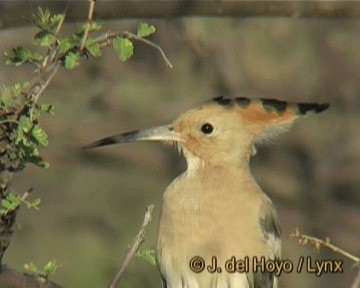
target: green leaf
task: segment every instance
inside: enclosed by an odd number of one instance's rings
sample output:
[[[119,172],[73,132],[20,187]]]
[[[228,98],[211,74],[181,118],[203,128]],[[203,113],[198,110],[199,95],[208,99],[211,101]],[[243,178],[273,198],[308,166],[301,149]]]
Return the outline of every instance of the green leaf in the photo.
[[[41,198],[37,198],[31,202],[31,205],[34,207],[38,206],[41,202]]]
[[[79,53],[70,52],[65,58],[65,68],[71,70],[79,65],[79,61],[78,63],[80,57]]]
[[[39,61],[42,59],[42,55],[39,54],[28,49],[18,46],[17,48],[13,48],[11,52],[10,51],[6,51],[4,52],[5,56],[9,58],[6,62],[6,65],[14,64],[17,67],[27,62],[34,63]]]
[[[92,56],[96,58],[101,56],[101,53],[100,46],[97,42],[97,44],[93,45],[88,48],[88,50]]]
[[[52,34],[47,31],[43,30],[44,31],[41,31],[35,35],[35,41],[34,39],[35,44],[37,44],[43,47],[48,47],[53,44],[56,39],[56,37]]]
[[[44,274],[47,276],[55,274],[57,267],[57,260],[52,260],[50,261],[45,265],[44,270]]]
[[[19,206],[20,202],[20,196],[12,193],[11,193],[7,195],[6,198],[1,200],[1,204],[4,209],[0,209],[2,210],[0,213],[1,214],[5,214],[10,211],[13,211]]]
[[[72,43],[71,43],[70,39],[66,38],[62,39],[60,39],[57,41],[58,47],[58,49],[60,53],[64,53],[66,52],[73,47]]]
[[[118,57],[120,61],[124,62],[130,58],[133,54],[133,48],[134,50],[133,44],[130,40],[125,38],[117,37],[113,42],[113,47],[116,52]]]
[[[36,165],[43,169],[48,169],[50,165],[48,164],[50,163],[42,161],[38,164]]]
[[[9,210],[14,210],[18,207],[19,203],[13,202],[11,204],[10,202]]]
[[[16,83],[11,87],[12,95],[16,97],[16,96],[20,95],[21,91],[22,93],[23,91],[29,84],[29,82],[25,82],[21,83]]]
[[[55,115],[54,110],[54,106],[50,104],[44,104],[40,105],[40,110],[51,115]]]
[[[10,201],[6,200],[8,199],[5,199],[1,200],[1,202],[2,206],[6,209],[10,209],[10,205],[11,205]]]
[[[9,153],[9,158],[12,160],[16,159],[17,157],[16,153],[12,152]]]
[[[37,14],[33,14],[32,17],[32,21],[36,26],[42,30],[44,30],[48,29],[47,25],[48,26],[50,18],[50,12],[48,9],[44,10],[40,7],[38,7],[38,11]]]
[[[61,21],[64,16],[64,14],[57,14],[53,15],[50,19],[51,26],[52,24],[54,28],[55,26],[56,25]]]
[[[34,275],[39,274],[39,272],[37,267],[34,263],[30,262],[32,263],[26,264],[24,265],[25,271],[26,269],[28,273]]]
[[[13,93],[17,95],[20,94],[21,90],[22,86],[21,88],[21,83],[15,83],[12,87],[12,89]]]
[[[18,125],[19,130],[24,131],[25,133],[29,132],[33,124],[31,122],[30,118],[26,116],[25,117],[24,115],[20,117],[19,122],[19,127]]]
[[[37,210],[39,210],[38,206],[41,202],[41,199],[40,198],[36,198],[34,201],[30,202],[25,201],[26,204],[28,209],[33,208]]]
[[[86,40],[85,45],[87,49],[92,56],[96,58],[101,56],[101,54],[100,45],[98,43],[94,44],[93,45],[94,41],[92,38],[90,38]]]
[[[43,146],[45,147],[48,146],[49,143],[46,132],[38,125],[34,125],[32,129],[31,134],[37,141],[39,143]]]
[[[95,22],[91,22],[93,23],[86,23],[84,26],[83,24],[82,31],[86,31],[84,30],[89,29],[89,32],[96,31],[100,29],[101,29],[102,26],[99,24]]]
[[[137,256],[147,261],[151,264],[155,266],[156,266],[156,254],[155,250],[151,249],[145,249],[137,251],[136,256]]]
[[[32,150],[32,156],[39,157],[37,156],[41,156],[40,155],[39,151],[37,147],[33,147],[35,148]]]
[[[7,195],[6,198],[8,200],[11,202],[19,202],[20,198],[19,196],[12,193],[11,193]]]
[[[28,136],[23,134],[23,136],[21,140],[22,145],[24,145],[24,147],[29,148],[31,148],[32,145],[34,145],[31,140],[30,142],[29,139],[30,138],[26,137]]]
[[[16,132],[15,144],[18,145],[24,138],[24,134],[22,129],[17,129]],[[16,156],[12,159],[16,159],[18,157]]]
[[[51,15],[50,11],[48,9],[44,10],[40,7],[38,7],[38,10],[37,14],[33,14],[31,20],[36,26],[42,30],[48,31],[49,32],[54,29],[64,16],[63,14],[56,14],[52,16]]]
[[[36,120],[37,119],[39,118],[40,114],[39,110],[38,109],[34,109],[31,111],[31,115],[32,119]]]
[[[142,37],[146,37],[154,33],[155,33],[156,30],[154,26],[146,23],[140,23],[137,30],[137,36]]]
[[[79,44],[79,46],[81,41],[82,41],[84,34],[84,32],[80,32],[82,33],[76,33],[72,35],[72,42],[74,45]]]
[[[30,162],[43,169],[46,169],[50,167],[48,166],[50,166],[48,162],[44,162],[42,158],[39,156],[34,156],[36,157],[32,157],[29,159],[29,163]]]

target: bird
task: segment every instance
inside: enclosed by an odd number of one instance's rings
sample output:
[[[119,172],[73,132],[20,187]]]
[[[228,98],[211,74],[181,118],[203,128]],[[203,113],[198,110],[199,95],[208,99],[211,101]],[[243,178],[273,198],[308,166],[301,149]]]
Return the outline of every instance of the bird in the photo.
[[[170,184],[164,192],[158,228],[156,256],[164,288],[271,288],[277,285],[276,271],[268,269],[264,263],[281,261],[281,231],[276,211],[272,202],[259,186],[252,175],[249,166],[249,159],[256,154],[256,146],[273,140],[279,134],[287,130],[297,118],[313,113],[319,113],[327,110],[330,104],[306,103],[290,103],[276,99],[239,97],[235,98],[221,96],[214,98],[195,108],[191,109],[179,116],[172,124],[119,134],[99,140],[82,148],[87,149],[134,141],[160,141],[176,145],[186,158],[188,168]]]

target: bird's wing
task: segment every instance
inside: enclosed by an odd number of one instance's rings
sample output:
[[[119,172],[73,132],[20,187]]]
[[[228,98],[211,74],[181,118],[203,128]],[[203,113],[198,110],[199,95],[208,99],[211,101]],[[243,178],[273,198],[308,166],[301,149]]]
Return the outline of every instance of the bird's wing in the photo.
[[[259,222],[262,234],[262,240],[268,247],[269,254],[269,259],[276,261],[280,260],[281,254],[281,237],[280,239],[281,231],[276,212],[269,198],[268,201],[264,202],[260,209],[260,217]],[[253,275],[254,279],[254,288],[272,288],[274,284],[275,279],[274,274],[264,271],[259,271]]]

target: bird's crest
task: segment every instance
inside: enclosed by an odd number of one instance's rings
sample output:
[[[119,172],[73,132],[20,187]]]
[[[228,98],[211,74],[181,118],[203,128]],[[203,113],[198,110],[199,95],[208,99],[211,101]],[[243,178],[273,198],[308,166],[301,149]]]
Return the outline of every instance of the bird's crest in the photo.
[[[242,120],[248,129],[250,133],[254,135],[257,142],[261,141],[281,132],[290,126],[296,118],[312,113],[319,113],[328,109],[330,104],[306,103],[291,103],[281,100],[261,98],[262,99],[252,99],[243,97],[237,98],[232,98],[218,97],[211,100],[220,105],[226,107],[236,107],[239,114]]]

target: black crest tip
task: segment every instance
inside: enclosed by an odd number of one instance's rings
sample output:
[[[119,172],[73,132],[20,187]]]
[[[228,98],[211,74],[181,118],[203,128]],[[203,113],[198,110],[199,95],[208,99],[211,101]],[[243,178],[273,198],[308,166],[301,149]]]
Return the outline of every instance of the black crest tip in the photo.
[[[304,115],[311,111],[313,111],[316,113],[320,113],[326,110],[330,107],[330,104],[326,103],[325,104],[311,103],[299,103],[298,105],[300,114]]]

